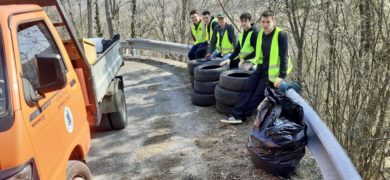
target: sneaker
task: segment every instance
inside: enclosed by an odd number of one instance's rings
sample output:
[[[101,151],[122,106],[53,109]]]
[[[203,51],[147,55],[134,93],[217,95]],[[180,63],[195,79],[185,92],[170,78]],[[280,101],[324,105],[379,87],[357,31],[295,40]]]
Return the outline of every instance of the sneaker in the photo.
[[[220,122],[232,124],[238,124],[242,123],[242,120],[238,118],[235,118],[234,116],[231,116],[227,117],[227,119],[221,119]]]

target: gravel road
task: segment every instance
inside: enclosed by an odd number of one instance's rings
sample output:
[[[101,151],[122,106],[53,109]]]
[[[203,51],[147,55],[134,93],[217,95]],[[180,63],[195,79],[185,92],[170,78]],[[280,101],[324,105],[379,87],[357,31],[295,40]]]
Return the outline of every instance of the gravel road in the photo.
[[[126,59],[125,65],[121,70],[124,79],[129,125],[122,131],[110,131],[107,127],[108,123],[104,120],[102,126],[92,130],[92,143],[87,162],[95,179],[109,180],[126,179],[279,179],[253,167],[245,147],[246,139],[252,126],[253,120],[240,125],[227,125],[219,123],[219,119],[223,117],[216,112],[215,107],[209,107],[205,108],[192,105],[190,95],[191,86],[188,79],[185,63],[161,59],[149,59],[145,57]],[[321,179],[319,172],[312,157],[308,154],[303,160],[293,179]]]

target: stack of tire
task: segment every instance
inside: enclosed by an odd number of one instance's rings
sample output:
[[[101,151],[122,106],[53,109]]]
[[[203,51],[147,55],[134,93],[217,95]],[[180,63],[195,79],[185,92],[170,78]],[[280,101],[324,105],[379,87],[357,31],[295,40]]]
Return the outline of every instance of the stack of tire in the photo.
[[[219,85],[217,85],[215,89],[216,109],[218,113],[226,115],[229,115],[231,112],[236,103],[238,103],[240,99],[240,95],[242,91],[244,91],[246,85],[250,75],[252,74],[252,71],[242,70],[237,69],[235,70],[226,71],[222,73],[221,74],[219,79],[220,81]]]
[[[219,83],[219,78],[221,73],[228,70],[228,66],[222,66],[222,67],[218,64],[222,61],[217,61],[211,60],[213,61],[200,65],[198,65],[194,70],[194,83],[191,95],[192,102],[194,105],[206,107],[215,105],[215,101],[216,103],[214,92],[215,92],[215,88]]]
[[[220,63],[222,60],[219,58],[209,59],[203,58],[199,58],[201,59],[188,60],[187,65],[187,69],[189,76],[192,87],[194,87],[194,69],[198,66],[202,64],[209,63]]]

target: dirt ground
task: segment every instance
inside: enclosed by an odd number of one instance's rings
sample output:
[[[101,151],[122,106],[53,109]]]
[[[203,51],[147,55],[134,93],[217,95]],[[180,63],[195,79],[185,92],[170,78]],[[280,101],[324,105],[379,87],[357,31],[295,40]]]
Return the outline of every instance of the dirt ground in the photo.
[[[93,140],[87,163],[90,168],[95,179],[192,179],[280,179],[260,170],[256,170],[251,163],[245,144],[253,123],[253,119],[239,125],[228,125],[222,124],[218,121],[224,116],[217,113],[214,107],[198,107],[191,104],[190,94],[191,87],[188,77],[185,63],[161,59],[150,59],[141,57],[128,59],[121,71],[124,78],[128,117],[129,125],[122,131],[108,131],[107,122],[103,121],[103,126],[92,131]],[[319,170],[314,160],[308,151],[292,179],[321,179]]]

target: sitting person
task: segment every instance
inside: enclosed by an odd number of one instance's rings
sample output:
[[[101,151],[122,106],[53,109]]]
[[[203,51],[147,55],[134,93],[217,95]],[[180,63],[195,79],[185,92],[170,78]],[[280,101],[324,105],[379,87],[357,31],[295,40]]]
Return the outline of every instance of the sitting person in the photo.
[[[218,21],[218,26],[216,26],[212,35],[212,36],[209,48],[207,53],[206,58],[209,58],[222,57],[223,60],[227,60],[230,56],[231,54],[234,50],[237,44],[236,33],[235,35],[234,27],[230,24],[228,24],[224,13],[220,13],[217,15]]]

